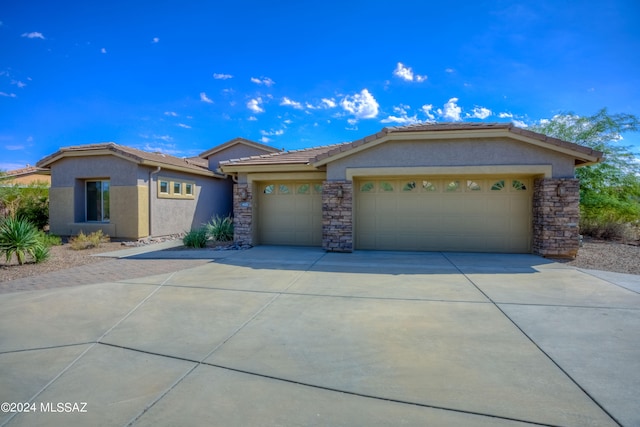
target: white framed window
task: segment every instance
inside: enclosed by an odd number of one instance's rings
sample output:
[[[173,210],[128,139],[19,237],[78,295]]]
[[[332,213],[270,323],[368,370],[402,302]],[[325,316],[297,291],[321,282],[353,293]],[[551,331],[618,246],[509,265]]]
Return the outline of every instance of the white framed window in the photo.
[[[195,182],[189,180],[174,178],[162,177],[158,177],[158,198],[188,199],[195,199],[196,186]]]
[[[110,219],[110,180],[87,180],[85,183],[85,220],[88,222],[92,221],[99,222],[108,222]]]

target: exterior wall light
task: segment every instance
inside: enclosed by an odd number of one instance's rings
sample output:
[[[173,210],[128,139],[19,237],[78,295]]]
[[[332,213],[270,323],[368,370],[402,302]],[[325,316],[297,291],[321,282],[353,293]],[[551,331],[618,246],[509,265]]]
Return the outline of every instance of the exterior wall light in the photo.
[[[248,196],[248,193],[246,188],[240,188],[238,191],[239,198],[244,201],[247,200]]]
[[[566,192],[566,188],[562,186],[558,186],[557,189],[557,194],[560,198],[561,197],[565,196]]]
[[[338,186],[337,193],[337,197],[339,198],[343,198],[344,195],[342,186],[340,186],[339,188]]]

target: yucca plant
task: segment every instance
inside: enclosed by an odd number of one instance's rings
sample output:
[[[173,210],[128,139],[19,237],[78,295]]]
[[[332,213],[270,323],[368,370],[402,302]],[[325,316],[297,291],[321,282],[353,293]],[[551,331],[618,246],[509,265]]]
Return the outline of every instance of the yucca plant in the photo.
[[[37,250],[42,247],[37,228],[29,222],[25,220],[12,217],[8,217],[0,225],[0,253],[4,253],[6,258],[6,262],[9,262],[14,254],[15,254],[19,264],[23,265],[28,254],[35,259]]]
[[[217,216],[212,218],[210,222],[205,225],[208,235],[212,237],[215,241],[220,242],[233,241],[234,233],[233,220],[231,216],[223,217]]]
[[[207,241],[207,232],[204,227],[196,230],[192,230],[187,233],[186,234],[183,239],[183,242],[186,247],[199,248],[205,248]]]

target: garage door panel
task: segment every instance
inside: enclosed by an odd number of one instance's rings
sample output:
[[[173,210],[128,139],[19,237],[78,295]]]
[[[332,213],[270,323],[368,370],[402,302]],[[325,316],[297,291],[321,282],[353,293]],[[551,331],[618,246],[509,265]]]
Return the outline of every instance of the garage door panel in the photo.
[[[500,252],[531,252],[531,194],[529,182],[526,178],[520,179],[526,188],[512,186],[513,178],[455,178],[411,177],[397,180],[381,179],[367,179],[371,186],[366,193],[358,190],[362,187],[356,184],[355,205],[355,230],[356,248],[377,249]],[[387,188],[394,188],[393,192],[382,192],[382,180]]]
[[[321,192],[317,191],[321,183],[312,181],[305,182],[278,182],[258,183],[258,239],[260,244],[321,246],[322,234],[322,201]]]

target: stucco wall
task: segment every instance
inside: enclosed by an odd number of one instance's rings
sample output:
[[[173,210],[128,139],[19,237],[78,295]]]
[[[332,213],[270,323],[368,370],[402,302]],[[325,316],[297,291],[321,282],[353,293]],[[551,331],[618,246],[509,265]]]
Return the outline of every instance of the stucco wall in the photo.
[[[217,179],[163,170],[161,172],[152,176],[151,195],[151,227],[152,235],[157,236],[181,233],[196,228],[210,220],[212,216],[218,215],[225,216],[231,214],[232,206],[232,180]],[[195,199],[184,199],[158,198],[158,176],[170,179],[181,179],[195,182]]]
[[[103,178],[108,178],[113,186],[132,185],[136,185],[138,164],[113,156],[96,156],[93,157],[64,158],[54,163],[51,168],[52,174],[52,187],[71,187],[75,185],[76,179]]]
[[[503,139],[489,139],[483,140],[410,141],[390,141],[361,152],[335,161],[327,165],[327,180],[346,180],[346,168],[369,167],[409,167],[432,166],[468,166],[491,165],[552,165],[553,177],[574,177],[574,159],[569,156],[519,141]]]

